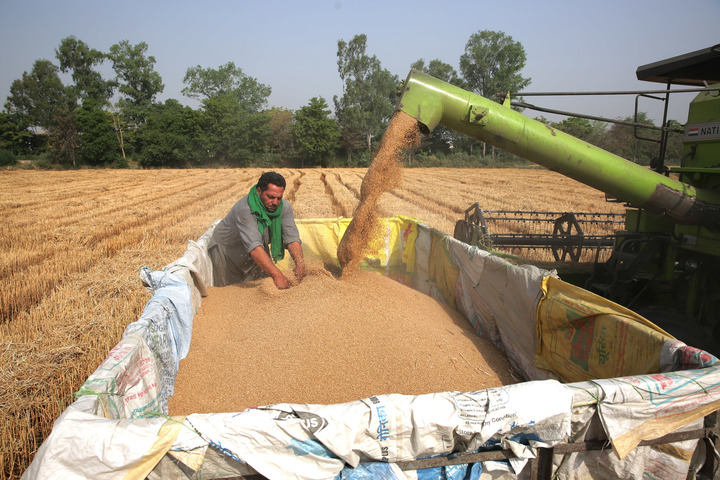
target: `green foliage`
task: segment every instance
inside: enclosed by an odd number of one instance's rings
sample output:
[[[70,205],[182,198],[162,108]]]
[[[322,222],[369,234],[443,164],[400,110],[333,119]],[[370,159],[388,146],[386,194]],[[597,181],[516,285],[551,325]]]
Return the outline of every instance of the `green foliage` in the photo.
[[[373,159],[373,153],[363,150],[354,155],[351,161],[347,163],[348,168],[349,167],[364,168],[369,167]]]
[[[92,100],[103,105],[113,94],[113,82],[104,80],[101,73],[93,69],[102,64],[106,58],[105,54],[90,47],[82,41],[71,36],[61,40],[60,46],[55,50],[57,59],[60,63],[60,70],[64,73],[70,72],[74,83],[68,90],[73,98],[83,101]]]
[[[429,153],[449,153],[451,148],[460,146],[467,143],[466,136],[460,133],[439,125],[430,133],[430,135],[422,135],[420,150]],[[464,81],[459,77],[457,72],[452,66],[437,59],[432,60],[426,65],[424,59],[420,59],[411,65],[410,67],[461,88],[465,88]]]
[[[65,89],[58,75],[58,67],[47,60],[36,60],[30,73],[24,72],[21,79],[13,81],[5,106],[8,113],[20,115],[22,119],[32,126],[38,126],[48,129],[53,125],[55,116],[59,110],[67,109],[69,101]]]
[[[246,74],[231,61],[217,68],[188,67],[183,94],[201,101],[201,108],[184,107],[175,99],[158,105],[156,98],[164,89],[160,75],[154,71],[155,58],[147,55],[148,47],[143,41],[133,46],[126,39],[112,46],[108,53],[98,51],[72,36],[63,39],[55,52],[60,68],[47,60],[36,60],[31,70],[13,82],[0,119],[0,148],[25,158],[42,158],[34,168],[49,168],[55,164],[127,167],[130,162],[123,153],[145,167],[224,166],[253,166],[268,168],[297,161],[301,166],[310,165],[368,167],[395,107],[397,78],[382,67],[380,61],[367,53],[367,36],[357,34],[350,42],[338,41],[337,64],[343,87],[342,96],[333,98],[335,121],[324,99],[316,97],[296,113],[279,107],[264,111],[272,89]],[[494,100],[497,93],[523,90],[531,81],[519,74],[527,59],[522,45],[503,33],[484,30],[469,36],[457,70],[440,59],[415,61],[411,67]],[[489,166],[530,166],[534,165],[495,148],[486,152],[484,143],[439,125],[405,161],[408,166],[478,167]],[[632,127],[573,118],[553,123],[541,116],[540,121],[632,161],[648,165],[657,155],[657,143],[634,139]],[[666,163],[680,164],[683,148],[680,134],[669,134]],[[116,77],[106,80],[97,70],[105,60],[110,60]],[[640,128],[640,135],[658,139],[659,132]],[[58,72],[69,73],[73,83],[64,86]],[[121,98],[114,106],[107,103],[116,89]],[[652,124],[645,114],[640,114],[640,123]],[[344,150],[343,159],[335,156],[338,146]],[[39,126],[46,131],[34,133]]]
[[[658,139],[660,134],[657,130],[653,130],[618,124],[613,124],[607,129],[607,133],[599,140],[597,146],[626,159],[642,165],[649,165],[653,157],[657,157],[658,148],[658,144],[650,141],[640,140],[636,138],[636,130],[638,136],[646,138]],[[653,125],[652,120],[647,117],[646,113],[640,112],[636,123]],[[627,117],[622,121],[629,122],[634,122],[634,117]]]
[[[141,166],[146,167],[228,166],[249,166],[259,155],[265,153],[270,131],[269,123],[270,115],[265,113],[250,114],[242,110],[236,98],[232,94],[206,99],[201,110],[194,110],[172,99],[150,110],[147,121],[138,131],[138,151],[136,158]]]
[[[460,58],[460,70],[468,88],[486,98],[497,101],[497,93],[516,92],[528,86],[531,82],[530,78],[523,77],[520,73],[526,62],[526,56],[524,48],[520,42],[514,41],[512,37],[500,32],[483,30],[471,35]]]
[[[291,127],[294,116],[291,110],[275,107],[265,112],[269,115],[269,122],[268,124],[270,131],[268,138],[268,146],[271,153],[278,153],[287,157],[292,154],[293,148],[293,141]]]
[[[14,166],[17,162],[16,156],[12,151],[5,149],[0,149],[0,166]]]
[[[422,72],[461,88],[465,88],[465,83],[452,66],[438,59],[432,59],[426,66],[424,59],[421,58],[412,64],[411,68]]]
[[[129,163],[127,159],[121,156],[117,156],[113,162],[109,165],[110,168],[117,169],[124,169],[129,168]]]
[[[434,167],[455,168],[521,168],[536,167],[533,163],[513,155],[506,152],[500,152],[493,157],[453,150],[452,152],[447,154],[441,152],[437,153],[419,152],[405,159],[403,164],[407,167],[417,167],[430,168]]]
[[[54,123],[49,130],[50,138],[48,146],[52,155],[52,159],[56,162],[76,167],[79,153],[82,145],[75,112],[68,109],[64,109],[56,113],[54,119]]]
[[[657,142],[661,136],[659,130],[605,122],[595,120],[591,121],[580,118],[572,117],[559,122],[550,122],[542,118],[536,119],[573,136],[612,153],[625,159],[643,165],[651,165],[659,156],[659,146]],[[668,137],[665,164],[679,164],[683,152],[682,134],[670,133]],[[643,112],[639,112],[637,121],[632,117],[627,117],[619,121],[631,123],[638,123],[642,125],[654,126],[653,121]],[[669,120],[669,128],[682,130],[682,126],[677,121]]]
[[[198,65],[187,69],[183,82],[187,85],[181,92],[191,98],[202,100],[223,97],[230,95],[234,97],[244,112],[257,113],[267,104],[267,100],[271,93],[271,87],[260,83],[254,78],[247,75],[232,62],[228,63],[216,69],[209,68],[205,69]]]
[[[183,106],[176,100],[171,99],[162,104],[157,105],[149,112],[146,123],[139,129],[137,137],[139,145],[137,159],[140,165],[144,167],[173,167],[177,168],[195,164],[200,164],[203,159],[198,152],[197,139],[201,136],[200,125],[202,113]]]
[[[670,132],[668,136],[665,161],[665,165],[673,165],[680,166],[683,154],[684,144],[682,140],[683,135],[679,133]],[[683,130],[683,125],[674,120],[668,120],[668,128],[678,130]]]
[[[589,140],[593,133],[593,126],[589,120],[583,118],[571,117],[559,122],[551,123],[550,125],[576,138],[587,141]]]
[[[260,83],[255,79],[244,74],[232,61],[216,69],[196,67],[191,67],[187,71],[183,82],[187,85],[182,92],[188,97],[202,100],[202,109],[198,122],[198,134],[195,138],[199,153],[195,157],[195,163],[232,166],[247,166],[258,153],[265,152],[269,144],[287,146],[282,139],[282,122],[273,124],[276,129],[271,131],[270,123],[271,118],[277,119],[275,114],[259,112],[266,103],[271,91],[270,87]],[[279,136],[269,139],[272,131]]]
[[[79,156],[81,163],[93,166],[107,166],[113,164],[120,155],[120,149],[116,138],[111,115],[107,112],[94,106],[93,102],[86,102],[76,113],[77,129],[82,132],[81,143],[82,149]]]
[[[148,47],[145,41],[133,46],[125,39],[117,44],[111,45],[108,57],[112,62],[116,77],[115,81],[122,97],[119,101],[119,105],[124,114],[135,124],[140,124],[144,122],[147,112],[154,103],[156,98],[165,89],[160,74],[154,70],[155,57],[146,55]]]
[[[348,162],[353,151],[365,146],[368,152],[372,151],[373,138],[383,133],[391,116],[394,111],[398,79],[388,71],[382,68],[376,56],[369,57],[365,52],[367,39],[365,34],[357,35],[348,43],[342,40],[338,42],[337,61],[340,77],[343,82],[343,97],[334,97],[335,114],[341,130],[341,144],[348,154]]]
[[[23,121],[21,116],[16,114],[0,113],[0,148],[11,151],[16,155],[25,154],[30,154],[33,150],[33,143],[34,135],[29,129],[29,125],[27,121]]]
[[[291,128],[293,137],[299,149],[302,160],[301,166],[305,166],[305,161],[310,165],[318,165],[327,166],[329,158],[337,151],[340,133],[337,123],[329,117],[331,112],[325,100],[321,97],[313,97],[307,106],[300,108],[295,115],[295,120]]]
[[[57,164],[54,164],[50,158],[43,158],[39,160],[34,162],[34,168],[40,170],[56,170],[58,169],[56,165]]]
[[[275,168],[286,165],[285,157],[278,153],[261,153],[263,154],[256,155],[250,160],[247,166],[253,168],[261,168],[270,169]]]
[[[200,121],[202,133],[199,140],[202,151],[207,152],[205,161],[213,165],[232,166],[247,166],[257,152],[262,152],[267,144],[267,139],[270,132],[268,123],[269,115],[262,113],[248,113],[244,111],[236,96],[231,93],[215,97],[208,98],[203,101],[203,110]]]

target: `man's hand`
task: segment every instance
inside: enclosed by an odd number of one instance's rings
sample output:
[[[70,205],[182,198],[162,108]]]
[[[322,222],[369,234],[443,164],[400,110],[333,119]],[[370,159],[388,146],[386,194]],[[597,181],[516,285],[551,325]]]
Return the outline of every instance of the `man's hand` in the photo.
[[[294,273],[298,281],[300,281],[304,278],[305,274],[305,267],[304,263],[300,263],[302,264],[297,264],[294,269]]]
[[[288,289],[290,287],[290,283],[286,277],[283,273],[278,271],[278,273],[272,276],[275,286],[280,290],[284,289]]]
[[[284,274],[277,268],[265,250],[260,245],[250,252],[251,257],[259,267],[272,277],[275,285],[279,289],[287,289],[290,285],[288,280]]]
[[[250,252],[250,256],[254,260],[256,264],[272,277],[275,285],[279,289],[286,289],[290,287],[290,283],[286,276],[280,271],[267,254],[263,247],[259,246]],[[294,271],[296,278],[300,281],[305,275],[305,266],[303,258],[303,254],[301,246],[299,242],[292,242],[287,247],[291,254],[296,265]]]
[[[288,243],[287,247],[296,265],[294,269],[294,273],[298,281],[302,280],[306,274],[304,261],[302,248],[300,242],[293,242],[289,244]]]

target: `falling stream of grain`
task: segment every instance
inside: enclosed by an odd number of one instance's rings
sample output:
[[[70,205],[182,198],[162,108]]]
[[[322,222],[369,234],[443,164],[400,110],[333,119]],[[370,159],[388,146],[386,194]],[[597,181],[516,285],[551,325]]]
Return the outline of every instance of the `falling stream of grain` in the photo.
[[[401,179],[402,167],[400,156],[403,150],[411,147],[417,144],[420,135],[417,120],[398,110],[393,117],[382,140],[379,148],[362,182],[360,202],[355,211],[352,220],[339,244],[337,255],[344,274],[353,273],[357,270],[363,258],[362,253],[375,234],[378,225],[377,214],[377,203],[380,196],[397,186]]]

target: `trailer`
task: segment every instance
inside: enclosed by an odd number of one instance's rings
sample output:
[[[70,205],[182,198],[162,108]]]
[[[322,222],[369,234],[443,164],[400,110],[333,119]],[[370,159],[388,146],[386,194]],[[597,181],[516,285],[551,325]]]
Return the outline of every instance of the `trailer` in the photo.
[[[414,396],[385,393],[346,403],[329,405],[277,404],[242,411],[172,417],[167,415],[179,362],[190,349],[193,317],[212,282],[212,266],[206,251],[213,226],[199,239],[189,242],[185,255],[159,271],[141,269],[141,279],[154,294],[138,320],[126,328],[123,338],[81,388],[76,401],[63,411],[23,478],[85,477],[90,478],[400,478],[632,478],[647,474],[662,478],[686,478],[689,472],[716,470],[714,413],[720,406],[720,368],[716,357],[675,339],[635,313],[558,278],[555,273],[532,266],[519,266],[430,228],[412,217],[383,218],[383,248],[368,253],[361,268],[387,275],[459,310],[478,333],[503,350],[524,381],[518,384],[471,392],[443,392]],[[298,220],[306,258],[337,264],[336,249],[350,219]]]

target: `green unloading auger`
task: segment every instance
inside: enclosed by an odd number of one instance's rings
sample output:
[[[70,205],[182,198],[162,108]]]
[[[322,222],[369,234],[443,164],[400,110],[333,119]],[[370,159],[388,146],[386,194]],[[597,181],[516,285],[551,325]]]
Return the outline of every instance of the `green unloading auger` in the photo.
[[[720,225],[720,191],[699,189],[636,164],[562,132],[513,110],[510,106],[497,103],[418,71],[411,70],[401,90],[397,109],[417,119],[424,133],[428,133],[440,124],[570,177],[616,198],[655,214],[664,214],[681,224],[703,225],[715,229]]]

